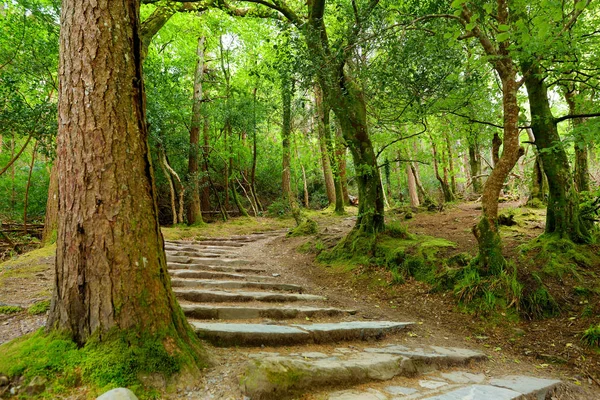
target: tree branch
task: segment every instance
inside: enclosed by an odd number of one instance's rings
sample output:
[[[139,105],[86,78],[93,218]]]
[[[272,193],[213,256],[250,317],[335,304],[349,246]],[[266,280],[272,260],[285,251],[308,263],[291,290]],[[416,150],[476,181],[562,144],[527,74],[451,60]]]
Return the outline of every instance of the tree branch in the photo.
[[[553,119],[555,124],[562,122],[566,120],[580,118],[587,118],[600,117],[600,113],[590,113],[588,114],[573,114],[567,115]]]

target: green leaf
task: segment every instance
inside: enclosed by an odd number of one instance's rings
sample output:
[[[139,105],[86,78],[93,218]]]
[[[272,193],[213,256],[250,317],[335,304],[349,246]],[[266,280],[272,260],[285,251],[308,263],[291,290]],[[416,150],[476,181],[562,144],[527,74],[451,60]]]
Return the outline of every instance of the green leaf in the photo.
[[[499,31],[504,32],[508,31],[510,28],[510,26],[505,24],[500,24],[498,27]]]
[[[510,38],[510,34],[505,32],[506,33],[502,33],[498,34],[496,38],[498,42],[502,42],[508,40]]]

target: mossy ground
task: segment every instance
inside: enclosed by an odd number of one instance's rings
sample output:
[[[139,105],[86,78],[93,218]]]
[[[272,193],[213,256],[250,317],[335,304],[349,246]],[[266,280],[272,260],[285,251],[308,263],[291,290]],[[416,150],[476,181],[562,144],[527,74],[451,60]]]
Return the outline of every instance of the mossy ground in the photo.
[[[234,217],[225,222],[219,221],[195,226],[177,225],[170,227],[164,227],[161,229],[165,240],[199,239],[209,237],[224,237],[234,235],[244,235],[252,233],[291,228],[294,224],[293,219],[286,217],[279,218],[259,217]]]
[[[139,335],[135,333],[114,333],[104,338],[101,343],[96,337],[90,340],[81,348],[66,335],[57,332],[46,334],[42,329],[32,334],[21,337],[0,346],[0,373],[7,375],[12,380],[21,377],[21,385],[25,385],[35,377],[41,377],[47,380],[46,390],[35,398],[63,398],[83,387],[86,392],[85,398],[93,398],[106,391],[116,387],[127,387],[133,390],[140,399],[148,399],[161,398],[161,391],[165,387],[155,387],[148,381],[147,376],[160,376],[159,382],[168,382],[172,377],[188,368],[203,367],[201,353],[184,343],[174,343],[172,336],[161,335]]]

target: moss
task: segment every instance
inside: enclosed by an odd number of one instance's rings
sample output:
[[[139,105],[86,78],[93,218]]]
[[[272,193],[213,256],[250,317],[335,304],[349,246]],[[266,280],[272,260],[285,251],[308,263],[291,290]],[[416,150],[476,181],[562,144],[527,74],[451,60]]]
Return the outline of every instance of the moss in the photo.
[[[33,305],[28,308],[27,312],[31,315],[38,315],[46,313],[49,309],[50,305],[50,301],[48,300],[43,300],[45,301],[40,301],[33,304]]]
[[[163,335],[151,335],[134,332],[114,332],[101,339],[93,337],[81,348],[65,334],[55,332],[47,334],[40,330],[34,333],[1,345],[0,352],[3,356],[0,360],[0,373],[6,374],[9,378],[24,377],[26,383],[38,375],[47,379],[49,383],[43,396],[54,398],[53,394],[66,393],[82,384],[87,386],[93,395],[117,387],[130,387],[141,399],[156,398],[158,391],[145,387],[140,380],[141,374],[156,373],[168,378],[179,372],[184,366],[194,362],[187,352],[175,350],[171,339]],[[186,350],[179,343],[179,349]]]
[[[318,226],[316,222],[311,219],[306,219],[299,225],[295,228],[290,231],[287,236],[292,237],[307,236],[315,234],[318,232]]]
[[[24,310],[20,307],[18,306],[0,306],[0,315],[5,314],[12,314],[20,312]]]
[[[596,348],[600,348],[600,324],[592,325],[582,333],[581,341],[588,346]]]

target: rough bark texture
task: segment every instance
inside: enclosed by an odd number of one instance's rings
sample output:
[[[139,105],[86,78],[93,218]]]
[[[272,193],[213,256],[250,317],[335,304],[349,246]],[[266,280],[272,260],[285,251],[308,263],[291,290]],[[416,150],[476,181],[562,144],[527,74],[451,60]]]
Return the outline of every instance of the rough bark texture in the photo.
[[[475,137],[474,139],[469,141],[468,151],[469,155],[469,161],[471,180],[472,189],[474,193],[481,193],[481,181],[479,176],[481,175],[481,163],[478,144]]]
[[[347,151],[343,137],[341,133],[341,129],[336,129],[335,134],[335,157],[337,166],[339,170],[339,185],[341,188],[336,188],[336,191],[341,191],[344,206],[349,206],[349,197],[347,177],[346,169],[346,155]],[[337,207],[337,201],[336,203],[336,209]]]
[[[203,140],[202,155],[203,161],[202,166],[203,170],[203,174],[202,178],[200,182],[201,188],[201,210],[205,210],[207,211],[211,209],[210,200],[210,184],[209,179],[208,156],[210,145],[209,129],[210,125],[208,115],[204,115],[203,132]]]
[[[161,233],[159,227],[153,174],[147,141],[147,132],[141,64],[141,43],[139,33],[139,1],[99,3],[64,0],[62,4],[60,48],[57,166],[59,183],[58,226],[55,285],[47,328],[70,332],[75,342],[84,343],[93,335],[101,339],[112,330],[127,330],[189,341],[193,335],[171,290]]]
[[[444,165],[444,176],[442,177],[439,172],[438,153],[434,138],[430,135],[431,142],[433,155],[434,169],[436,177],[440,184],[444,198],[444,202],[449,202],[454,201],[454,195],[450,186],[448,182],[448,176],[446,167]]]
[[[406,169],[408,181],[408,189],[411,207],[419,207],[420,203],[419,200],[417,187],[416,183],[416,179],[411,167],[410,163],[406,163]]]
[[[323,99],[322,92],[319,86],[315,84],[315,105],[317,116],[317,129],[321,154],[321,159],[324,175],[324,179],[329,205],[332,205],[336,203],[336,191],[329,150],[327,143],[328,139],[326,135],[326,129],[329,130],[328,123],[329,125],[329,108],[323,104]]]
[[[546,219],[546,233],[553,233],[580,243],[588,242],[590,238],[589,231],[579,216],[579,200],[571,173],[567,155],[559,135],[556,123],[552,114],[549,103],[546,84],[539,74],[539,67],[524,62],[522,70],[531,72],[526,75],[525,82],[527,89],[532,119],[531,125],[535,139],[535,143],[543,163],[544,171],[548,179],[549,195]]]
[[[190,225],[203,222],[202,217],[200,196],[199,173],[199,146],[200,130],[202,119],[202,108],[203,90],[202,86],[204,70],[204,55],[205,37],[201,36],[198,40],[197,51],[197,61],[194,78],[194,86],[192,112],[192,116],[190,130],[190,147],[188,165],[188,171],[190,182],[190,189],[189,200],[187,210],[187,218]]]
[[[583,118],[573,118],[572,123],[574,134],[574,150],[575,154],[574,175],[575,186],[579,192],[590,190],[590,179],[588,161],[588,144],[585,138],[581,133],[580,129],[584,125],[585,121]],[[565,93],[565,98],[569,107],[569,113],[572,115],[577,115],[579,110],[577,102],[578,98],[578,94],[576,90]]]

